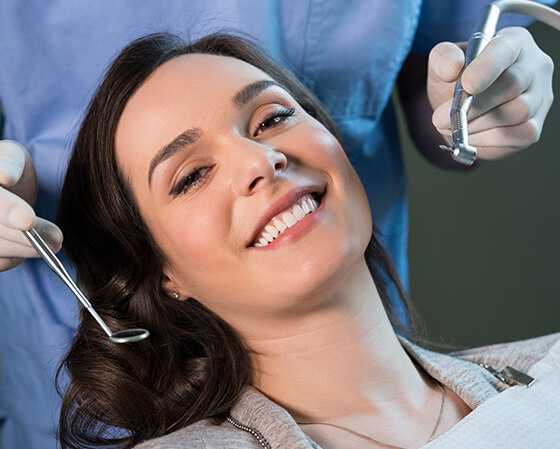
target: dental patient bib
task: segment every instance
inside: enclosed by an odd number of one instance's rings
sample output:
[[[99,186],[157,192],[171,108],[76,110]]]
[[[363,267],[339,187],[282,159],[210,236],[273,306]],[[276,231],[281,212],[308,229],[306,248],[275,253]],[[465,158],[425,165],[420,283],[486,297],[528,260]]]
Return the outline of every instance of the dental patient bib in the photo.
[[[536,379],[531,386],[513,386],[483,403],[447,432],[421,448],[424,449],[560,449],[560,340],[550,350],[547,355],[530,369],[529,374]]]

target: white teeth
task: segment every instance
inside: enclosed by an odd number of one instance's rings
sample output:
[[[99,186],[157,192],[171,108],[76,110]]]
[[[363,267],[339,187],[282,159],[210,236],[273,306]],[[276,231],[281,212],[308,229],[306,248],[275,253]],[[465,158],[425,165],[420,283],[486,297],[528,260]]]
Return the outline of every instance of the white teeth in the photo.
[[[318,204],[313,198],[307,198],[307,202],[311,210],[314,211],[317,209],[319,205]]]
[[[275,226],[271,225],[267,225],[266,227],[265,225],[265,231],[269,234],[274,238],[275,238],[279,235],[279,231]]]
[[[300,220],[306,215],[303,210],[299,205],[295,205],[293,208],[293,214],[298,221]]]
[[[282,220],[286,225],[288,228],[291,227],[296,224],[298,220],[289,212],[284,212],[282,215]]]
[[[283,232],[294,225],[308,214],[313,212],[319,208],[319,203],[309,194],[303,195],[291,209],[284,212],[279,216],[273,218],[270,223],[266,225],[257,238],[252,246],[259,247],[263,247],[269,244]]]
[[[277,228],[280,233],[287,229],[287,226],[281,221],[277,218],[275,217],[272,222],[275,227]]]

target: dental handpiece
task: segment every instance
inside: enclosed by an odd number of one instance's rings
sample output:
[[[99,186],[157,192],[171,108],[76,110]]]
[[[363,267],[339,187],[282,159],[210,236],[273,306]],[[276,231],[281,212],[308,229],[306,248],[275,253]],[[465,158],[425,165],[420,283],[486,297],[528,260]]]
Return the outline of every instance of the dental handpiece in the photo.
[[[467,45],[464,66],[460,73],[455,87],[450,115],[452,135],[452,148],[442,144],[439,148],[450,152],[453,159],[462,164],[471,166],[475,161],[477,156],[477,149],[469,144],[468,125],[467,117],[475,96],[467,93],[463,88],[461,82],[461,76],[466,68],[484,49],[495,33],[500,16],[502,12],[512,12],[529,16],[560,30],[560,13],[551,8],[532,1],[524,0],[498,0],[486,6]]]

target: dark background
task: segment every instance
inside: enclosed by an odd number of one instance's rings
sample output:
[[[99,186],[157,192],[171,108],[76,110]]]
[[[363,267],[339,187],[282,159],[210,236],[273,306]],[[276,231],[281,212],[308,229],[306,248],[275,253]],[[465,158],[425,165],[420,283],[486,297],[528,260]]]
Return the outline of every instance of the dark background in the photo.
[[[432,332],[432,338],[443,337],[443,341],[462,347],[527,338],[560,330],[560,180],[560,100],[556,99],[552,107],[539,142],[521,153],[501,161],[480,163],[478,167],[466,173],[449,172],[433,167],[418,154],[402,126],[401,134],[407,172],[410,207],[410,294],[412,301]],[[560,32],[536,22],[529,27],[538,45],[553,58],[556,66],[560,68]],[[555,70],[554,81],[555,96],[560,97],[560,70]]]

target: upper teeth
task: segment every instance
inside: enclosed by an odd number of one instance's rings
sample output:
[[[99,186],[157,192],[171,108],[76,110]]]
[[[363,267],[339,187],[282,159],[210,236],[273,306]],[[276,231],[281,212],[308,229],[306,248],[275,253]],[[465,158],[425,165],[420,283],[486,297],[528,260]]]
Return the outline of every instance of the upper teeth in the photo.
[[[269,244],[283,232],[294,225],[308,214],[313,212],[318,209],[319,203],[309,194],[305,194],[292,206],[276,216],[267,224],[256,238],[253,244],[256,247],[263,247]]]

